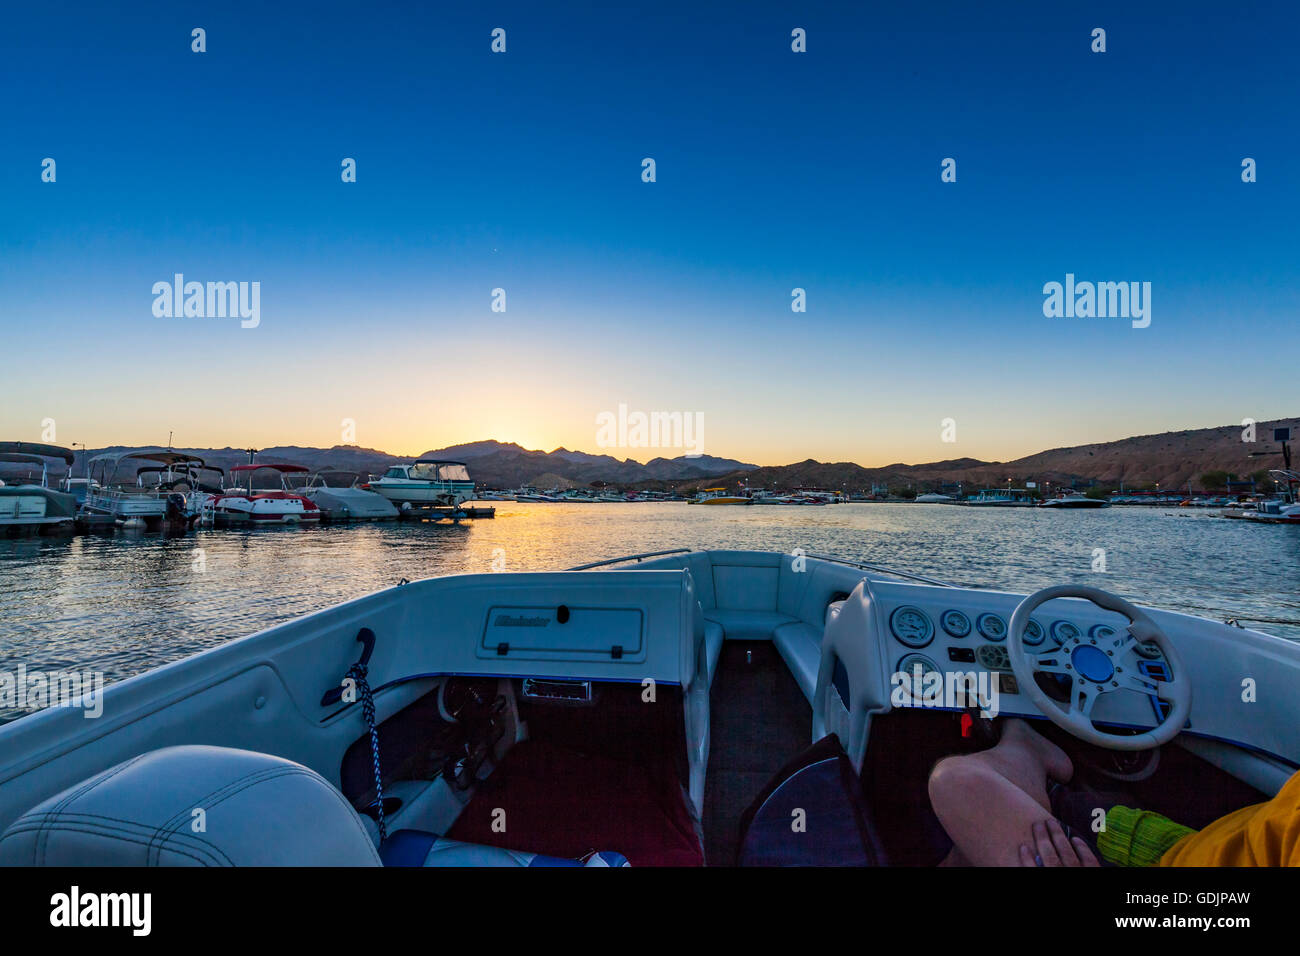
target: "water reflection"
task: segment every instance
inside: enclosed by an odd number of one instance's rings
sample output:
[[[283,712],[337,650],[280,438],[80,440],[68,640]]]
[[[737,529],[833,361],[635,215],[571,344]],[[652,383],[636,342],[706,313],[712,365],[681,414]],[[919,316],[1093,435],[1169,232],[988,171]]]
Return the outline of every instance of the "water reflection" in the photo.
[[[283,621],[396,583],[447,573],[504,570],[556,569],[622,554],[679,547],[821,551],[888,565],[951,581],[1022,592],[1061,582],[1092,583],[1145,603],[1218,619],[1233,618],[1277,635],[1300,640],[1300,612],[1295,585],[1300,579],[1300,528],[1254,526],[1157,509],[1112,509],[1096,512],[1046,512],[1030,509],[965,509],[942,506],[859,504],[813,507],[696,508],[678,504],[498,504],[497,518],[454,525],[396,524],[196,532],[178,537],[132,533],[0,540],[0,668],[96,668],[110,682]],[[1105,548],[1106,574],[1091,570],[1097,548]]]

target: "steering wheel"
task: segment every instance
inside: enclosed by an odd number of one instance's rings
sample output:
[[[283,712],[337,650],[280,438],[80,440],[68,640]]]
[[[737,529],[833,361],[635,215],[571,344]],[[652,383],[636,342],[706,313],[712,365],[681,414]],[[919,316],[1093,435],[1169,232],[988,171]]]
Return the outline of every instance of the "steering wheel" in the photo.
[[[1182,730],[1190,714],[1192,690],[1182,659],[1167,636],[1148,614],[1124,599],[1098,588],[1082,585],[1062,585],[1044,588],[1026,597],[1017,607],[1009,624],[1006,642],[1010,664],[1019,686],[1047,718],[1080,739],[1104,748],[1129,751],[1150,749],[1168,743]],[[1042,604],[1059,597],[1083,598],[1102,608],[1124,615],[1130,623],[1126,629],[1112,637],[1093,638],[1082,635],[1066,640],[1056,651],[1045,651],[1037,655],[1027,655],[1022,638],[1031,614]],[[1152,730],[1133,735],[1112,735],[1094,728],[1090,716],[1098,698],[1124,688],[1153,696],[1171,705],[1167,715]],[[1139,669],[1138,643],[1151,640],[1161,649],[1172,672],[1171,680],[1164,682],[1147,677]],[[1064,676],[1070,680],[1069,708],[1049,698],[1034,678],[1036,673]]]

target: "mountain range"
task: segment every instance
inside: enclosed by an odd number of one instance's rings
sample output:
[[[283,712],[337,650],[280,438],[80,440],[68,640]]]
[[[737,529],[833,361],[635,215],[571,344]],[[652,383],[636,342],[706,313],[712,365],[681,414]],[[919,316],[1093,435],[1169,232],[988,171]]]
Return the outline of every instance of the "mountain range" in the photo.
[[[876,486],[925,488],[961,483],[965,486],[1000,486],[1032,480],[1059,484],[1090,481],[1174,488],[1200,484],[1201,475],[1219,471],[1244,477],[1282,464],[1280,445],[1272,439],[1274,428],[1296,425],[1295,419],[1256,423],[1253,443],[1246,429],[1239,425],[1183,430],[1049,450],[1006,462],[991,462],[965,456],[926,463],[866,467],[850,462],[827,463],[811,459],[786,465],[764,467],[715,456],[656,458],[646,463],[561,448],[548,452],[526,449],[517,444],[486,440],[429,450],[419,457],[464,461],[480,486],[509,488],[531,485],[541,488],[583,486],[597,483],[690,490],[710,484],[786,489],[812,487],[858,491]],[[312,469],[333,468],[378,475],[395,463],[413,460],[350,444],[330,447],[280,446],[258,450],[256,461],[300,464]],[[182,449],[225,469],[248,461],[248,451],[229,447],[220,449]],[[89,451],[89,455],[134,449],[116,446]],[[81,455],[74,469],[82,474]]]

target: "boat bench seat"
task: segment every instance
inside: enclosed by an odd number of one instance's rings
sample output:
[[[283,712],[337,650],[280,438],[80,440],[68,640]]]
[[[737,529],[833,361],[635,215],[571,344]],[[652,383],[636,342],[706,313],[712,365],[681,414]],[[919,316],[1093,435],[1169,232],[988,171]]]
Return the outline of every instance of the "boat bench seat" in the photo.
[[[724,628],[721,624],[706,617],[704,625],[704,637],[707,660],[707,680],[710,687],[717,670],[717,666],[725,636]]]
[[[866,576],[864,570],[809,558],[798,564],[793,555],[724,551],[668,556],[644,563],[645,568],[684,568],[690,572],[706,623],[705,637],[710,682],[713,678],[723,641],[732,640],[773,641],[810,704],[815,694],[825,624],[831,615]]]
[[[728,640],[771,640],[777,628],[785,624],[797,622],[797,618],[776,611],[711,608],[704,611],[705,619],[720,625]]]
[[[801,621],[781,625],[774,630],[773,641],[785,663],[806,698],[811,703],[814,695],[821,657],[822,630]]]

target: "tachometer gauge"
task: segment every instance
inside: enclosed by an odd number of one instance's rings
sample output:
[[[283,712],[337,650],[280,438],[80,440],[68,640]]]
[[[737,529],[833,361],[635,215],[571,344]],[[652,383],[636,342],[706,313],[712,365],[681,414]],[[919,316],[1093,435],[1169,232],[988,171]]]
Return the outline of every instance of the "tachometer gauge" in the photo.
[[[1044,641],[1045,633],[1040,623],[1034,619],[1030,619],[1027,623],[1022,638],[1023,643],[1028,646],[1035,646],[1040,645]]]
[[[1000,642],[1006,638],[1007,626],[1005,622],[999,615],[988,612],[977,617],[976,626],[979,631],[987,640]]]
[[[1066,620],[1058,620],[1051,625],[1050,632],[1052,637],[1058,644],[1062,644],[1067,640],[1072,640],[1081,636],[1081,632],[1078,626]]]
[[[972,628],[970,618],[960,610],[953,609],[945,611],[941,616],[940,622],[945,632],[955,638],[965,638],[970,635]]]
[[[896,609],[891,615],[890,626],[895,637],[906,646],[914,648],[924,647],[930,643],[934,635],[933,625],[927,615],[919,609],[911,606],[904,606]]]

